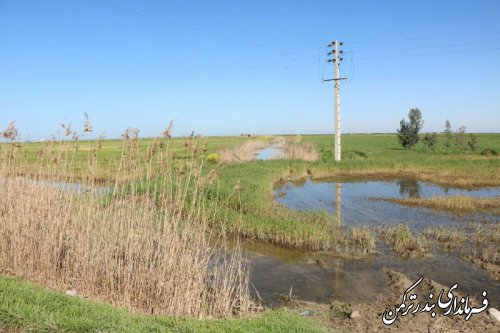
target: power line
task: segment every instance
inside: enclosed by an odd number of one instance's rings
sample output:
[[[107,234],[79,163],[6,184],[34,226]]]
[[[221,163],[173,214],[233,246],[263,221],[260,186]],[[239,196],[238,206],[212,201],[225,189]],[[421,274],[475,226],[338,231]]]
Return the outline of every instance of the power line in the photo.
[[[500,31],[491,31],[489,32],[480,32],[467,34],[453,35],[432,36],[428,36],[408,38],[397,39],[369,41],[359,41],[347,42],[345,43],[351,45],[358,44],[366,44],[377,43],[400,42],[413,41],[422,40],[445,39],[460,38],[478,36],[495,35],[500,34]]]
[[[215,9],[241,18],[248,21],[259,24],[263,26],[291,34],[309,40],[314,40],[324,44],[324,40],[316,39],[299,31],[295,31],[290,29],[277,26],[274,24],[269,23],[262,20],[253,18],[225,8],[200,0],[193,0],[196,2],[208,7],[214,8]]]
[[[314,49],[317,47],[313,47],[287,39],[275,36],[261,32],[251,30],[240,27],[217,20],[211,18],[206,16],[195,13],[166,4],[151,0],[142,0],[145,2],[161,7],[171,10],[175,11],[203,20],[233,29],[243,32],[261,36],[283,42],[303,47],[314,48]]]
[[[428,56],[441,55],[456,54],[475,53],[500,51],[500,47],[498,48],[483,49],[477,50],[478,49],[470,50],[466,50],[458,52],[444,52],[428,53],[412,54],[388,56],[380,56],[368,57],[356,58],[356,60],[378,59],[391,58],[397,58],[418,57]]]
[[[90,0],[97,3],[129,14],[134,15],[153,21],[166,24],[201,33],[232,41],[256,47],[280,52],[284,52],[293,53],[299,55],[305,55],[294,51],[287,51],[280,49],[264,45],[243,40],[229,36],[210,31],[187,25],[176,22],[169,20],[167,20],[146,14],[128,8],[98,0]]]
[[[429,46],[412,47],[402,48],[397,48],[387,49],[389,48],[382,49],[360,50],[355,50],[351,52],[362,53],[373,53],[377,52],[398,51],[405,51],[414,50],[427,49],[446,48],[450,48],[470,46],[484,45],[500,43],[500,39],[495,41],[476,42],[472,43],[450,44],[445,45]]]

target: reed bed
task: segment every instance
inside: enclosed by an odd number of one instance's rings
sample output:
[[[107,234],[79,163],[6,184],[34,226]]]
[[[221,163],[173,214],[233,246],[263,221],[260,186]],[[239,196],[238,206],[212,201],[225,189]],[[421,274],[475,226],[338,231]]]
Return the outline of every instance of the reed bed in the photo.
[[[404,224],[400,224],[392,226],[382,226],[378,227],[379,234],[381,238],[387,246],[400,255],[410,257],[422,255],[426,254],[428,250],[428,246],[426,238],[423,236],[417,236],[412,233],[408,225]]]
[[[427,227],[424,231],[424,235],[427,239],[435,241],[445,249],[451,252],[455,252],[464,258],[469,260],[489,273],[495,280],[500,281],[500,254],[499,250],[500,240],[500,226],[497,221],[490,224],[474,223],[466,229],[459,230],[455,228],[447,227]]]
[[[259,151],[267,147],[270,144],[266,141],[262,140],[248,140],[241,144],[219,150],[218,154],[219,156],[219,161],[222,163],[245,162],[249,161],[255,158]]]
[[[237,314],[246,314],[254,309],[249,290],[249,271],[239,247],[226,248],[224,235],[213,233],[207,224],[215,207],[206,207],[202,199],[211,180],[210,175],[202,175],[202,159],[197,159],[195,145],[188,147],[190,158],[178,162],[169,153],[168,136],[154,141],[143,155],[137,151],[137,135],[124,135],[122,157],[118,162],[118,172],[111,178],[103,181],[97,177],[100,164],[98,158],[99,144],[89,151],[87,163],[74,165],[74,155],[78,148],[78,142],[57,142],[45,144],[34,162],[19,144],[1,144],[0,182],[0,273],[12,275],[61,291],[71,290],[80,295],[142,312],[163,315],[201,317],[222,317]]]
[[[455,196],[423,198],[395,198],[385,199],[383,200],[402,205],[416,207],[422,207],[459,213],[482,212],[492,212],[493,214],[500,215],[500,197],[484,198],[477,198],[470,196],[461,196],[457,195]]]
[[[304,143],[301,143],[303,137],[299,136],[293,136],[291,137],[287,137],[285,141],[283,150],[284,154],[283,153],[283,158],[288,159],[308,161],[316,161],[319,157],[319,153],[315,149],[313,144],[308,142]]]

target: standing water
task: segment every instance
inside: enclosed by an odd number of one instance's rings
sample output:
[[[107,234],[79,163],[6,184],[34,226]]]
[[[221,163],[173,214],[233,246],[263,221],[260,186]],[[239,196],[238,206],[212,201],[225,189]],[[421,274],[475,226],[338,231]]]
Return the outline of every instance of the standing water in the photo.
[[[405,274],[412,280],[424,275],[448,287],[459,282],[460,289],[472,296],[477,295],[479,299],[483,289],[488,291],[491,306],[500,306],[500,285],[485,272],[470,262],[436,249],[429,258],[403,258],[383,246],[380,254],[361,259],[338,258],[324,253],[299,249],[288,249],[258,242],[246,241],[243,245],[248,257],[252,262],[251,280],[265,303],[272,304],[279,301],[280,295],[292,294],[302,299],[320,302],[329,302],[333,299],[346,302],[369,302],[382,299],[386,290],[386,275],[383,268],[388,268]],[[434,196],[457,195],[465,195],[477,197],[494,197],[500,195],[500,190],[496,188],[473,190],[465,190],[441,187],[436,185],[409,179],[400,179],[387,181],[354,181],[337,183],[330,181],[317,182],[311,181],[296,185],[289,183],[276,190],[276,201],[289,208],[300,210],[320,210],[336,215],[343,225],[348,226],[364,225],[375,226],[386,224],[406,223],[415,231],[420,232],[428,225],[443,225],[459,227],[470,221],[477,220],[477,214],[455,216],[450,213],[435,212],[422,208],[407,207],[372,198],[425,198]]]

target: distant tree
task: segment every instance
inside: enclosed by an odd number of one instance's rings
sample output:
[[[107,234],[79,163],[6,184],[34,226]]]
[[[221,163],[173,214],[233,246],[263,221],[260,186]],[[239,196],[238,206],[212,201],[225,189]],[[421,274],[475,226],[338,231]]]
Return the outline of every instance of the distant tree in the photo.
[[[465,133],[466,129],[465,126],[462,125],[458,130],[457,134],[456,135],[456,139],[455,141],[456,147],[459,151],[463,152],[465,149]]]
[[[444,129],[445,136],[445,140],[444,145],[447,151],[448,150],[451,148],[452,134],[452,130],[451,125],[449,120],[446,120],[445,123],[445,131]]]
[[[400,129],[397,130],[398,136],[399,141],[404,148],[410,148],[414,146],[420,139],[419,132],[423,124],[421,111],[417,108],[411,108],[408,114],[409,121],[402,119],[400,122]]]
[[[423,142],[426,147],[427,148],[433,151],[436,149],[437,141],[437,134],[438,133],[434,132],[430,134],[428,133],[424,136],[423,141]]]
[[[468,145],[472,151],[476,151],[478,147],[478,145],[477,136],[473,134],[470,134],[470,138],[468,142]]]

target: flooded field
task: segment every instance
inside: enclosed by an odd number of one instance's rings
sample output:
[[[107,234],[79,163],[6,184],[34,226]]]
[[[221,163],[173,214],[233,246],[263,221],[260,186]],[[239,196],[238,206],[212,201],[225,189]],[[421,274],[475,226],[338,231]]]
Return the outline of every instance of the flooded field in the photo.
[[[402,258],[392,253],[387,249],[383,249],[381,254],[367,258],[359,259],[336,258],[332,256],[315,252],[291,249],[285,249],[268,244],[246,242],[244,246],[247,256],[252,262],[251,280],[266,305],[278,304],[281,297],[290,294],[304,300],[328,303],[335,299],[346,303],[369,302],[382,299],[386,290],[386,275],[383,270],[389,268],[402,273],[413,279],[425,276],[448,286],[459,283],[460,289],[466,292],[471,296],[480,294],[483,290],[487,290],[492,306],[500,306],[500,286],[483,271],[469,262],[443,252],[438,251],[429,258]]]
[[[342,224],[347,226],[362,225],[377,226],[383,224],[407,223],[413,230],[422,231],[427,225],[451,225],[456,226],[460,223],[474,221],[481,217],[479,213],[459,216],[448,213],[438,213],[428,209],[416,207],[407,207],[377,199],[402,198],[427,198],[435,196],[460,195],[479,197],[491,197],[500,196],[500,188],[490,188],[471,190],[465,190],[454,188],[445,188],[437,185],[410,179],[396,179],[392,180],[366,181],[366,180],[343,182],[324,181],[320,182],[309,181],[299,184],[288,183],[275,191],[276,201],[286,207],[298,210],[317,210],[335,214]]]
[[[500,284],[491,278],[488,273],[468,261],[444,251],[436,245],[428,256],[409,258],[401,257],[388,249],[382,241],[377,242],[378,254],[362,259],[338,258],[326,253],[295,249],[288,249],[257,242],[245,241],[244,248],[248,257],[252,262],[252,282],[266,304],[277,303],[283,295],[291,294],[301,299],[322,302],[329,302],[333,299],[346,302],[364,302],[382,299],[386,288],[386,276],[383,270],[387,268],[403,273],[410,278],[417,278],[422,275],[449,286],[459,282],[460,289],[472,296],[479,295],[483,290],[487,290],[491,305],[496,306],[500,305]],[[306,181],[300,184],[289,183],[276,190],[276,201],[290,208],[300,210],[320,210],[328,212],[337,217],[344,227],[367,225],[374,227],[388,224],[407,223],[411,229],[419,233],[427,226],[448,225],[456,228],[485,219],[498,222],[498,216],[477,213],[457,215],[432,211],[428,209],[407,207],[379,200],[373,198],[425,197],[452,195],[465,195],[479,197],[492,197],[500,195],[500,190],[496,188],[469,190],[462,190],[454,188],[444,188],[433,184],[407,179],[397,180],[338,182],[327,181],[321,182]]]

